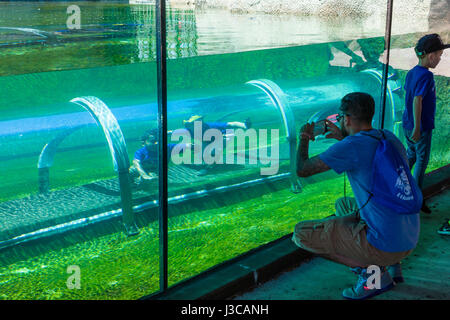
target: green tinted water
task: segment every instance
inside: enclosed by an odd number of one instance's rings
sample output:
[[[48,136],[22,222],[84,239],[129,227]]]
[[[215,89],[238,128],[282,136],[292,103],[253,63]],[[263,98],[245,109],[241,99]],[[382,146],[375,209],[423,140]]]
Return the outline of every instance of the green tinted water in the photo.
[[[153,119],[146,123],[122,124],[131,160],[139,144],[137,140],[148,127],[156,127],[156,67],[154,61],[136,64],[54,72],[48,72],[0,77],[0,107],[2,120],[23,119],[30,117],[46,117],[50,115],[81,112],[80,108],[68,101],[76,97],[91,95],[98,97],[111,108],[150,103],[148,112],[155,115]],[[246,81],[264,78],[276,81],[301,77],[311,77],[325,74],[329,68],[325,49],[327,45],[314,45],[316,46],[272,49],[231,54],[222,54],[170,60],[168,64],[169,101],[184,100],[194,98],[218,97],[225,95],[241,94],[242,86]],[[0,173],[6,177],[0,187],[1,198],[5,200],[35,193],[37,189],[37,157],[42,148],[53,136],[43,131],[43,136],[15,136],[16,143],[10,146],[9,150],[20,148],[18,152],[21,156],[0,162]],[[51,188],[55,190],[115,176],[106,144],[88,151],[78,150],[58,151],[51,174]],[[264,116],[259,110],[249,105],[239,120],[251,117],[255,124],[258,119],[278,117],[276,113]],[[217,121],[224,113],[220,106],[209,106],[200,113],[207,114],[208,121]],[[86,142],[81,130],[68,138],[60,147],[78,145]],[[176,110],[171,108],[169,120],[169,129],[175,129],[181,126],[181,120],[176,114]],[[89,134],[92,140],[102,141],[102,132],[93,128]],[[313,55],[318,63],[314,66],[306,64],[306,57]],[[17,122],[19,133],[21,124]],[[8,173],[14,171],[14,176]],[[211,107],[216,110],[213,114]]]
[[[81,111],[67,101],[82,94],[99,96],[112,108],[156,100],[156,79],[154,53],[153,7],[134,7],[130,5],[86,3],[81,4],[83,29],[78,32],[65,32],[66,4],[52,3],[0,3],[0,17],[5,26],[35,28],[56,35],[60,42],[43,41],[39,36],[3,30],[0,45],[0,121]],[[86,240],[83,233],[61,236],[60,243],[36,245],[34,254],[9,264],[7,256],[1,256],[4,263],[0,268],[0,298],[9,299],[134,299],[158,290],[159,273],[158,224],[154,222],[143,227],[138,237],[127,238],[120,232]],[[286,189],[253,198],[250,191],[235,196],[244,197],[232,204],[219,197],[207,199],[212,207],[208,209],[187,208],[184,216],[170,211],[169,242],[169,285],[200,273],[208,268],[291,232],[297,221],[327,216],[333,213],[334,200],[343,195],[343,178],[331,178],[306,185],[303,193],[294,196]],[[173,100],[221,94],[226,87],[259,78],[279,80],[320,77],[337,70],[330,68],[327,45],[270,49],[229,54],[218,54],[230,48],[232,41],[224,40],[226,34],[235,35],[224,25],[222,34],[206,37],[203,29],[198,29],[192,10],[171,10],[169,24],[169,93]],[[62,189],[116,176],[107,149],[105,145],[85,152],[67,150],[58,154],[52,172],[52,189]],[[0,162],[0,189],[1,201],[23,197],[37,192],[36,155],[28,155]],[[448,163],[448,140],[438,136],[431,168]],[[81,270],[81,290],[67,289],[67,268],[77,264]],[[127,128],[126,135],[130,160],[140,144],[132,139],[140,134],[141,128]],[[253,44],[249,47],[236,46],[238,51],[265,47],[265,44]],[[437,110],[443,114],[446,105],[441,100]],[[78,244],[63,245],[67,236]],[[278,46],[299,44],[299,42],[284,42]],[[37,141],[30,138],[26,150]],[[20,256],[22,247],[11,249]],[[256,119],[259,110],[250,110]],[[313,35],[313,42],[324,40]],[[438,79],[445,86],[446,79]],[[349,38],[360,38],[360,33]],[[75,135],[71,142],[81,138]]]
[[[153,5],[132,5],[120,3],[80,2],[76,4],[80,9],[80,29],[68,29],[67,21],[72,16],[66,12],[71,3],[59,2],[1,2],[0,7],[0,75],[5,75],[74,69],[154,61],[156,56],[155,21],[155,9]],[[333,19],[323,19],[318,17],[289,15],[276,16],[259,13],[246,15],[230,13],[226,10],[206,10],[182,9],[169,6],[167,10],[167,55],[169,59],[274,48],[382,36],[384,32],[384,25],[372,26],[368,29],[366,19],[345,18]],[[38,32],[26,32],[10,28],[30,28]]]
[[[58,242],[64,243],[64,239],[78,236],[64,236],[50,244],[35,248],[36,252],[45,248],[55,248],[50,252],[16,262],[0,268],[0,298],[7,299],[135,299],[158,290],[159,269],[158,236],[158,223],[152,223],[142,228],[139,236],[127,238],[123,233],[116,233],[62,248],[58,248]],[[246,191],[247,196],[237,195],[226,198],[210,199],[211,203],[230,203],[231,198],[237,197],[242,200],[232,204],[194,212],[169,219],[169,286],[193,276],[211,267],[288,233],[292,232],[294,225],[300,220],[324,217],[334,213],[334,199],[343,195],[339,190],[343,185],[342,177],[309,185],[302,194],[295,195],[286,190],[274,191],[259,198],[244,200],[254,192],[250,189]],[[71,265],[78,265],[81,271],[81,289],[68,289],[66,282],[69,276],[66,268]]]

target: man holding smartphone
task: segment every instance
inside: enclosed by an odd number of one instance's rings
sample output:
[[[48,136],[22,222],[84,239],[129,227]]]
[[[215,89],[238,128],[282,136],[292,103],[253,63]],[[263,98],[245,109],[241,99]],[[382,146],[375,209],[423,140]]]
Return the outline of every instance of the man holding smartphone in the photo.
[[[314,123],[304,125],[300,131],[300,139],[297,157],[297,174],[301,177],[306,177],[332,169],[339,174],[345,172],[348,176],[355,198],[344,197],[336,201],[336,215],[320,220],[302,221],[295,226],[293,240],[298,246],[306,250],[351,267],[358,276],[356,285],[343,291],[343,297],[350,299],[366,299],[390,289],[395,285],[390,272],[398,282],[402,281],[400,261],[408,255],[416,246],[419,234],[419,214],[401,215],[370,200],[368,190],[371,190],[372,178],[372,165],[382,133],[406,162],[406,151],[399,139],[392,132],[376,130],[371,125],[375,107],[375,102],[369,94],[358,92],[348,94],[341,99],[340,113],[337,118],[340,128],[329,120],[325,120],[329,131],[326,138],[333,138],[339,141],[324,152],[309,159],[309,140],[314,140]],[[379,288],[372,288],[365,286],[369,276],[366,268],[379,265],[381,271]],[[388,271],[387,266],[392,266]]]

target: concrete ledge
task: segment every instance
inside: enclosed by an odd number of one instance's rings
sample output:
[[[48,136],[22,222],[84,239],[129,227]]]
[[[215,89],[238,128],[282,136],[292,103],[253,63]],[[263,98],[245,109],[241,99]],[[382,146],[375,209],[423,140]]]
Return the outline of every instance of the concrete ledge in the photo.
[[[237,295],[241,294],[267,281],[272,279],[282,272],[285,272],[298,266],[315,255],[298,248],[291,240],[292,234],[289,234],[284,237],[252,250],[242,255],[214,267],[194,277],[181,282],[169,288],[167,291],[144,297],[141,299],[170,300],[205,300],[230,299]],[[429,198],[450,186],[450,164],[427,174],[425,178],[423,195],[425,199]]]
[[[450,164],[435,170],[429,173],[425,176],[424,183],[424,188],[423,193],[424,199],[427,199],[442,191],[450,186]]]
[[[313,256],[309,253],[300,249],[291,241],[292,233],[279,239],[250,251],[242,255],[214,267],[192,278],[179,283],[171,287],[165,292],[144,297],[141,299],[172,300],[208,300],[229,299],[235,295],[249,290],[256,286],[273,278],[275,274],[285,270],[290,267],[294,268],[304,261]]]

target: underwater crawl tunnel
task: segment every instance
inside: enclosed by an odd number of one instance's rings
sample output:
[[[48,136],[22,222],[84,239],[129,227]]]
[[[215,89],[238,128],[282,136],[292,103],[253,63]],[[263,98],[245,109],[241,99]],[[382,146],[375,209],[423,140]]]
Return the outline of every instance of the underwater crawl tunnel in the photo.
[[[170,165],[169,175],[171,169],[175,170],[174,179],[169,176],[169,183],[176,186],[179,179],[183,184],[190,183],[190,189],[172,188],[169,197],[169,203],[173,203],[237,189],[278,179],[289,179],[292,192],[296,193],[301,192],[302,183],[295,174],[298,129],[306,122],[321,120],[337,113],[341,98],[348,93],[358,91],[369,93],[375,98],[376,106],[373,127],[379,128],[381,121],[381,95],[382,71],[374,69],[369,69],[359,72],[350,72],[318,78],[307,78],[295,80],[275,81],[264,79],[255,79],[220,91],[222,95],[214,95],[205,90],[204,95],[200,92],[193,98],[182,100],[168,98],[168,129],[172,131],[183,127],[183,121],[193,115],[202,115],[205,122],[242,122],[246,119],[251,119],[253,129],[278,129],[278,153],[279,169],[275,174],[268,176],[261,176],[259,170],[262,165],[257,160],[251,168],[254,174],[248,174],[249,170],[240,170],[233,166],[223,165],[224,173],[217,174],[215,184],[209,188],[203,187],[208,180],[196,175],[194,170],[182,170],[183,165]],[[100,97],[80,98],[74,97],[73,102],[82,106],[87,110],[85,99],[98,101],[110,112],[108,121],[99,121],[99,116],[94,113],[79,112],[68,114],[53,115],[37,119],[26,119],[30,125],[18,125],[9,120],[9,134],[2,134],[2,139],[14,139],[15,135],[27,136],[34,142],[33,147],[45,145],[44,149],[35,149],[39,159],[38,165],[40,190],[43,194],[48,193],[51,177],[50,170],[56,154],[63,157],[64,149],[57,149],[67,137],[77,133],[90,138],[76,140],[70,149],[83,149],[87,140],[90,146],[97,144],[102,147],[105,142],[93,139],[91,134],[100,125],[105,133],[102,139],[107,138],[115,170],[121,178],[120,191],[126,184],[123,174],[129,167],[129,161],[121,160],[123,169],[117,167],[117,154],[113,145],[126,147],[129,141],[136,140],[146,130],[157,125],[156,103],[118,107],[108,109]],[[40,229],[27,234],[17,234],[6,242],[0,243],[0,247],[10,246],[17,243],[103,221],[122,215],[125,229],[133,228],[132,234],[137,233],[134,222],[134,214],[157,206],[157,184],[154,186],[154,196],[145,196],[146,201],[135,202],[132,208],[128,189],[122,193],[122,203],[127,203],[128,211],[125,218],[122,207],[116,198],[110,200],[117,203],[117,208],[107,211],[92,213],[74,222],[73,215],[67,215],[69,220],[58,225],[47,225],[44,221],[39,223]],[[389,74],[388,79],[384,127],[389,130],[396,130],[402,114],[401,87],[395,78],[395,74]],[[320,152],[329,146],[330,141],[318,138],[310,147],[310,154]],[[255,148],[237,156],[245,157],[246,164],[256,157],[259,161],[261,145],[257,143]],[[118,123],[111,132],[109,125],[114,122]],[[17,155],[20,151],[16,150],[12,152]],[[232,175],[234,179],[227,179]]]

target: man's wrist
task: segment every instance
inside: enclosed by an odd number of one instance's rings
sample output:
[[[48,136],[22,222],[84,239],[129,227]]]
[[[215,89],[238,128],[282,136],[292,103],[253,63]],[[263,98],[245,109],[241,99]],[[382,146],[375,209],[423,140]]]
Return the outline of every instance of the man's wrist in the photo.
[[[312,139],[312,136],[309,134],[305,132],[301,132],[300,135],[300,140],[308,141]]]

